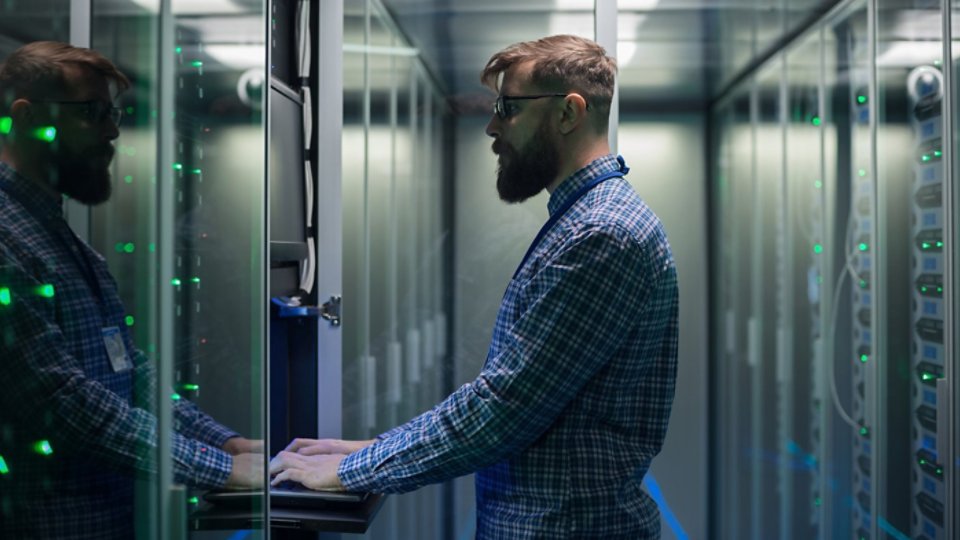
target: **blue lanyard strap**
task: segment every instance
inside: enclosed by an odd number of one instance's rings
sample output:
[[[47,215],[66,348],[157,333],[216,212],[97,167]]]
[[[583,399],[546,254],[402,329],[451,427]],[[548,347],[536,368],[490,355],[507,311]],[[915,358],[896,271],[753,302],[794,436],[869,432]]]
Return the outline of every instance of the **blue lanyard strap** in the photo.
[[[621,177],[627,174],[629,170],[621,156],[617,156],[617,160],[620,166],[618,170],[608,172],[593,179],[568,197],[558,209],[543,226],[526,252],[520,264],[513,275],[513,279],[515,279],[531,255],[545,236],[552,228],[575,203],[583,196],[592,189],[602,183],[612,178]]]

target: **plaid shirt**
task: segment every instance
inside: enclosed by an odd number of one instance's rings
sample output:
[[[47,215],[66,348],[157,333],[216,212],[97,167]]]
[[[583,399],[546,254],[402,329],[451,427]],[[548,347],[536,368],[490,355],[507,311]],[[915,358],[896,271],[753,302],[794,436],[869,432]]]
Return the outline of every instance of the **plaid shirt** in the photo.
[[[589,191],[556,223],[507,287],[496,322],[486,362],[477,379],[463,386],[430,411],[380,436],[376,443],[343,459],[337,474],[349,491],[402,492],[476,471],[478,539],[636,539],[660,537],[659,513],[654,502],[641,488],[642,479],[664,439],[674,393],[678,328],[678,286],[672,255],[659,220],[624,179],[614,177]],[[553,215],[568,196],[597,176],[619,167],[613,155],[598,159],[563,182],[550,197],[549,211]]]
[[[124,310],[104,259],[72,233],[62,216],[62,199],[47,194],[0,162],[0,434],[0,451],[9,472],[0,475],[0,538],[133,538],[134,521],[134,476],[147,476],[156,469],[156,417],[152,414],[156,385],[155,376],[145,355],[135,348],[124,323]],[[198,487],[222,486],[229,474],[233,459],[219,448],[236,433],[222,427],[185,400],[173,405],[180,433],[173,436],[174,481]],[[114,371],[106,351],[103,328],[118,327],[131,369]],[[37,441],[48,440],[52,454],[44,455],[33,448]],[[53,285],[53,295],[40,294],[39,286]]]

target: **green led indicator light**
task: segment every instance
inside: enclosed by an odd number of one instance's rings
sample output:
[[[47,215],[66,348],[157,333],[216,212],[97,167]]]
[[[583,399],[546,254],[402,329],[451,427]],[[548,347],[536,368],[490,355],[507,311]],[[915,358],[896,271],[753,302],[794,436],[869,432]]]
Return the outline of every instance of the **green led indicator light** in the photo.
[[[0,134],[5,135],[10,133],[12,129],[12,117],[0,117]]]
[[[819,189],[822,188],[823,184],[822,181],[818,180],[814,182],[815,188]]]
[[[202,173],[201,169],[197,168],[191,171],[193,174],[198,175],[202,174]]]
[[[938,287],[937,290],[938,293],[942,293],[943,292],[943,288],[942,287]]]
[[[179,47],[179,46],[175,48],[175,53],[177,54],[181,54],[182,52],[182,47]]]
[[[149,251],[151,252],[155,252],[156,248],[155,244],[154,243],[150,243],[148,246]]]
[[[943,469],[939,467],[937,467],[935,471],[938,476],[942,476],[943,472]]]
[[[2,455],[0,455],[0,474],[7,474],[9,473],[9,469]]]
[[[173,169],[179,171],[183,169],[183,165],[180,163],[174,163],[173,165]]]
[[[925,286],[921,286],[921,291],[922,293],[926,293],[928,290],[929,289]]]
[[[867,173],[868,172],[864,169],[859,169],[858,171],[858,175],[861,177],[865,177]]]
[[[200,282],[200,278],[199,277],[195,277],[190,280],[194,283],[197,284],[201,283]]]
[[[180,286],[182,283],[180,279],[179,278],[175,278],[170,282],[175,286]]]
[[[922,372],[921,377],[923,381],[935,380],[937,378],[934,373],[926,372]]]
[[[194,505],[199,504],[199,500],[197,496],[194,496],[189,499],[189,503]]]
[[[811,120],[812,125],[816,126],[820,126],[822,122],[819,116],[814,116]]]
[[[40,296],[47,298],[53,298],[55,294],[54,286],[50,284],[45,284],[38,287],[37,291]]]
[[[867,101],[867,96],[863,95],[858,95],[857,98],[857,102],[860,104],[865,104]]]
[[[11,293],[9,288],[4,287],[0,289],[0,305],[7,306],[11,304]]]
[[[199,390],[199,386],[196,384],[184,384],[180,386],[182,390],[192,391],[196,391]]]
[[[925,155],[922,155],[921,159],[923,162],[927,162],[930,161],[931,157],[927,154],[923,154]]]
[[[868,244],[864,243],[860,243],[858,246],[858,249],[862,252],[864,252],[868,250]]]
[[[814,505],[817,506],[821,506],[822,502],[821,498],[819,497],[815,497],[814,500]]]
[[[181,396],[177,393],[173,393],[171,397],[175,401],[181,400]]]
[[[924,465],[928,462],[923,458],[919,458],[919,463],[920,465]]]
[[[867,427],[861,427],[859,431],[859,434],[862,436],[867,436],[869,433],[869,431]]]
[[[33,449],[38,453],[47,456],[52,455],[53,450],[48,440],[42,440],[34,443]]]
[[[820,244],[815,244],[813,248],[814,253],[818,254],[822,253],[823,249],[822,245]]]
[[[859,282],[859,286],[862,288],[866,288],[868,284],[867,284],[866,280],[860,280]]]
[[[124,246],[124,251],[129,254],[134,252],[135,250],[135,245],[132,243],[126,243]]]
[[[45,142],[52,142],[56,139],[57,133],[57,129],[51,126],[47,126],[36,129],[34,133],[37,138]]]
[[[932,63],[935,64],[933,65],[938,67],[942,65],[942,61],[940,60],[936,60]]]
[[[943,242],[941,241],[937,241],[936,243],[936,247],[941,248],[944,246]]]
[[[199,60],[195,60],[190,64],[194,67],[199,68],[203,66],[203,62]]]
[[[860,360],[863,364],[864,363],[868,362],[869,358],[869,356],[865,354],[863,354],[860,356]]]
[[[938,150],[935,150],[933,154],[933,156],[938,158],[941,157],[942,157],[942,151]]]
[[[127,115],[133,115],[135,110],[133,106],[129,106],[127,107],[126,107],[125,111]]]
[[[129,315],[125,317],[125,324],[129,327],[130,327],[134,326],[135,322],[135,320],[133,316]]]
[[[126,175],[124,178],[125,183],[130,184],[133,182],[133,176],[129,175]]]

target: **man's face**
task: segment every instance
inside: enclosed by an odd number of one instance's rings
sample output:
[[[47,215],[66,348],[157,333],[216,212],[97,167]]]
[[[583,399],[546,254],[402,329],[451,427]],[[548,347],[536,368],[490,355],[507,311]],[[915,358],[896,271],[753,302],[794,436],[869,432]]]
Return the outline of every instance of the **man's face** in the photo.
[[[501,118],[495,114],[485,130],[494,140],[491,150],[498,155],[497,188],[500,198],[506,202],[521,202],[541,192],[554,180],[559,170],[559,155],[550,111],[554,110],[550,99],[532,100],[505,100],[504,107],[507,117]],[[500,89],[500,96],[527,96],[547,93],[529,83],[530,64],[514,65],[506,71]]]
[[[101,108],[113,106],[107,81],[91,70],[74,66],[67,66],[63,72],[68,90],[61,98],[49,100],[69,103],[33,103],[40,110],[36,118],[40,126],[47,122],[57,129],[56,139],[51,143],[39,142],[37,155],[39,162],[45,169],[53,189],[85,204],[96,205],[109,199],[111,192],[110,165],[115,151],[112,142],[119,134],[118,128],[107,115],[99,117],[92,113],[98,108],[85,102],[101,102]]]

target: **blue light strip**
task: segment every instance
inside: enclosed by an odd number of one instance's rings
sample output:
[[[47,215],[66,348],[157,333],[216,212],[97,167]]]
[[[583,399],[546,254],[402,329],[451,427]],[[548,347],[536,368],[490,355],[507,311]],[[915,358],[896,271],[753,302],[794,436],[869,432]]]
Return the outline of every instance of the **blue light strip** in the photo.
[[[652,474],[648,471],[644,478],[643,483],[648,492],[658,505],[662,516],[674,533],[678,540],[688,540],[688,536],[682,527],[679,521],[671,510]]]
[[[905,534],[901,532],[891,525],[888,521],[883,518],[878,516],[878,525],[889,535],[897,540],[910,540],[910,537]]]
[[[252,535],[252,531],[248,530],[241,530],[228,537],[228,540],[244,540]]]

